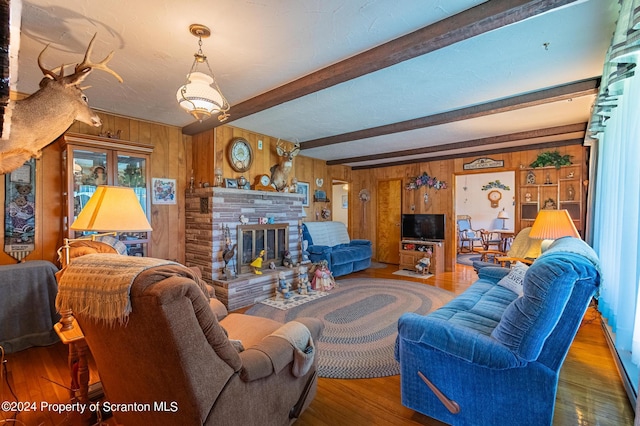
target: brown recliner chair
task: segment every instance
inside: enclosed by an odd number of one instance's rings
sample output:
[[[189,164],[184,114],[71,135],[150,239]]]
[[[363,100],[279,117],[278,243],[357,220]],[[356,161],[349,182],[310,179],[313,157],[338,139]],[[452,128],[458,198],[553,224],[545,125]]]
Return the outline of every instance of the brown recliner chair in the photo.
[[[138,274],[130,288],[131,311],[124,322],[106,322],[87,317],[75,301],[72,308],[96,363],[106,396],[116,420],[123,425],[246,425],[250,424],[283,425],[292,423],[308,405],[315,395],[317,383],[313,343],[322,332],[323,322],[314,318],[301,319],[285,324],[263,318],[239,314],[228,314],[223,304],[203,293],[204,284],[192,270],[181,265],[171,264],[151,267]],[[302,347],[290,338],[292,331],[305,329],[307,342]],[[64,292],[63,283],[64,275],[79,262],[75,261],[57,277],[61,284],[59,296]],[[81,258],[85,263],[93,256],[114,256],[95,253]]]

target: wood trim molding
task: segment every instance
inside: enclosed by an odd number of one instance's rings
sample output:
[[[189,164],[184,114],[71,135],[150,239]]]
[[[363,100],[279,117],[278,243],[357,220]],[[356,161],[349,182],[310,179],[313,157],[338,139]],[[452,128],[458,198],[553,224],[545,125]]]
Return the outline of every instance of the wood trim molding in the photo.
[[[235,120],[358,77],[377,71],[410,59],[438,50],[456,43],[574,2],[578,0],[491,0],[398,38],[373,48],[240,103],[232,106],[230,111],[231,117],[223,123],[228,124]],[[216,120],[207,120],[200,122],[195,122],[182,128],[183,134],[192,135],[210,130],[223,124]]]
[[[553,136],[579,133],[584,136],[587,126],[587,122],[573,124],[530,131],[520,132],[477,139],[414,149],[398,151],[332,160],[326,162],[328,166],[341,164],[359,162],[381,160],[406,156],[413,156],[423,154],[427,154],[489,145],[525,140],[536,139]]]
[[[462,108],[455,110],[396,123],[385,125],[303,142],[300,146],[302,150],[314,148],[394,133],[407,131],[439,125],[500,113],[504,113],[515,110],[589,95],[597,94],[600,83],[600,77],[570,83],[534,92],[512,96],[478,105]]]
[[[481,150],[470,152],[446,154],[438,156],[407,160],[393,161],[371,165],[355,166],[351,170],[362,170],[378,168],[427,162],[441,161],[453,159],[491,155],[541,149],[548,149],[574,145],[583,145],[583,138],[573,138],[558,141],[533,144],[529,144],[504,148],[500,148],[489,150]]]

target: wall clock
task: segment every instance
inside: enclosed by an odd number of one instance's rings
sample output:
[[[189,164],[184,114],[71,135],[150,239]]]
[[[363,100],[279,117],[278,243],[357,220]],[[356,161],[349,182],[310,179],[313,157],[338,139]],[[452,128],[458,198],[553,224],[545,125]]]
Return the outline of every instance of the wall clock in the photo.
[[[249,170],[253,159],[253,154],[251,146],[248,141],[242,138],[234,138],[230,144],[228,154],[231,167],[238,172],[245,172]]]
[[[488,193],[488,199],[490,200],[491,206],[492,208],[496,208],[499,206],[499,202],[502,196],[502,195],[499,191],[493,190]]]

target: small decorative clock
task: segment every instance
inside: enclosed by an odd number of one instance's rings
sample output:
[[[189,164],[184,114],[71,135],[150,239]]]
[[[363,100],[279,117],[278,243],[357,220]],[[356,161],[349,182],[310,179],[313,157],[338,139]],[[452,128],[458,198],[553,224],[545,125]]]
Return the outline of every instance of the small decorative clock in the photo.
[[[249,170],[253,160],[253,154],[251,146],[248,141],[242,138],[234,138],[230,144],[228,154],[231,167],[238,172],[245,172]]]
[[[499,202],[502,197],[502,195],[499,191],[493,190],[488,193],[488,199],[490,200],[491,206],[492,208],[496,208],[499,206]]]
[[[272,184],[271,186],[271,180],[270,176],[266,174],[262,174],[257,176],[256,179],[253,189],[255,190],[270,191],[274,191],[276,190]]]

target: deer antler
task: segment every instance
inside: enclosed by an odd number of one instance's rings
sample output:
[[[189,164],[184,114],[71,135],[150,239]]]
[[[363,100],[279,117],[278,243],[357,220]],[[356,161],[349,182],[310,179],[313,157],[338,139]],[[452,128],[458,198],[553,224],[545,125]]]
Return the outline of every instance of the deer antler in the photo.
[[[46,69],[42,64],[41,60],[42,56],[46,50],[49,46],[49,44],[47,44],[43,50],[39,54],[37,59],[37,63],[40,69],[44,75],[49,77],[57,81],[61,80],[64,76],[64,66],[63,64],[60,68],[61,70],[59,75],[54,72],[58,69],[50,70]]]
[[[88,69],[99,69],[107,72],[117,78],[119,82],[123,83],[123,80],[116,72],[109,68],[108,68],[107,64],[112,58],[114,53],[113,51],[106,57],[101,61],[97,63],[91,63],[90,57],[92,52],[93,46],[94,41],[97,35],[97,32],[92,38],[87,48],[83,61],[75,67],[75,74],[83,73]]]
[[[114,53],[113,51],[101,61],[97,63],[92,63],[90,59],[94,41],[97,35],[97,32],[92,38],[87,48],[83,61],[79,64],[76,65],[74,74],[68,77],[70,81],[74,81],[81,75],[86,73],[90,69],[100,69],[112,75],[122,84],[123,80],[115,71],[107,67],[107,63],[112,59]],[[64,70],[67,65],[64,64],[57,68],[51,70],[47,69],[42,65],[41,58],[49,46],[48,43],[40,53],[37,59],[37,63],[43,74],[57,81],[63,80],[64,74]]]

